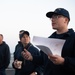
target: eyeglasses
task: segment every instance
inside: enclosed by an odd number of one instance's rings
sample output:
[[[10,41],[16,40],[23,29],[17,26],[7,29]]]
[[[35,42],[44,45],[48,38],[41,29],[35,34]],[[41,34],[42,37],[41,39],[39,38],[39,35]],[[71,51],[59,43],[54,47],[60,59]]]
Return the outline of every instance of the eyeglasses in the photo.
[[[56,15],[56,14],[52,16],[51,19],[57,19],[65,16],[60,15]]]

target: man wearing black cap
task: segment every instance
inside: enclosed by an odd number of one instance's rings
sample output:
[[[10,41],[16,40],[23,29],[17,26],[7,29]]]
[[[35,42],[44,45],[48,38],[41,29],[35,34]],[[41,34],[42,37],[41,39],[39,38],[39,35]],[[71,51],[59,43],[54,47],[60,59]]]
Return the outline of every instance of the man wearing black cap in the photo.
[[[36,55],[40,55],[40,54],[39,50],[30,43],[30,35],[28,31],[21,30],[19,34],[20,41],[18,43],[15,48],[14,57],[13,67],[15,70],[15,75],[37,75],[35,74],[40,75],[41,75],[43,70],[43,68],[39,66],[34,64],[33,62],[25,60],[23,57],[21,52],[25,50],[24,49],[28,50],[31,54]]]
[[[40,65],[44,63],[45,63],[44,75],[75,75],[75,33],[73,29],[71,28],[72,29],[68,29],[68,25],[70,20],[70,16],[68,11],[66,9],[62,8],[58,8],[54,11],[49,12],[45,15],[49,18],[50,18],[52,24],[52,28],[56,30],[53,34],[52,32],[52,35],[47,38],[51,38],[62,39],[66,40],[66,41],[62,49],[61,56],[57,55],[49,55],[48,57],[43,53],[41,51],[41,55],[40,57],[38,56],[39,57],[31,55],[28,51],[25,50],[25,54],[27,55],[24,55],[24,58],[28,60],[30,60],[36,63],[37,63],[38,60],[39,62],[38,64]],[[42,62],[43,61],[45,62]]]

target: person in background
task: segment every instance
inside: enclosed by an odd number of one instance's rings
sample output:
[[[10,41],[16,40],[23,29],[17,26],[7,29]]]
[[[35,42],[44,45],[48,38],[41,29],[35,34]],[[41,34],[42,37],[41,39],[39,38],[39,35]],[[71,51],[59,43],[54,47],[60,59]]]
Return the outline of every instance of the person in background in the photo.
[[[53,29],[56,30],[56,31],[51,34],[48,38],[62,39],[66,40],[61,52],[61,56],[57,55],[49,55],[47,56],[43,53],[42,52],[40,56],[35,56],[31,54],[31,53],[26,50],[25,49],[22,53],[23,57],[27,60],[32,61],[35,63],[39,64],[40,65],[43,63],[47,63],[45,64],[44,75],[75,75],[75,33],[73,29],[71,28],[68,29],[68,25],[70,21],[70,15],[68,11],[69,10],[67,10],[63,8],[58,8],[53,11],[47,12],[46,16],[50,19],[52,26]],[[45,62],[42,62],[43,61]]]
[[[21,30],[19,34],[20,41],[19,42],[16,46],[15,48],[14,57],[13,67],[15,70],[15,75],[42,75],[43,68],[37,65],[30,61],[24,59],[21,53],[24,49],[28,50],[31,54],[36,55],[40,55],[40,54],[39,50],[35,47],[34,47],[30,41],[30,35],[28,31]]]
[[[5,41],[3,41],[3,34],[0,34],[0,75],[6,75],[6,71],[5,71],[8,66],[10,62],[10,50],[8,44],[7,45]]]

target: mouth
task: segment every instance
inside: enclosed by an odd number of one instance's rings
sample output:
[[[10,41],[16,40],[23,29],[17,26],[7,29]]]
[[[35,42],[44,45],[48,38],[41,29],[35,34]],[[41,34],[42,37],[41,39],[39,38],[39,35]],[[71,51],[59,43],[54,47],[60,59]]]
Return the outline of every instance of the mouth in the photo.
[[[57,24],[54,22],[52,22],[52,24]]]
[[[53,26],[57,23],[52,23],[52,27]]]

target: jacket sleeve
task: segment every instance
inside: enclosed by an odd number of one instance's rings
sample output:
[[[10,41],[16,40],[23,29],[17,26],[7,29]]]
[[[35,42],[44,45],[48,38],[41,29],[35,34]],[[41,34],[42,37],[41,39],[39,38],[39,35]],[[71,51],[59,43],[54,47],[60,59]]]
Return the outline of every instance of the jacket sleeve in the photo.
[[[5,58],[4,63],[1,67],[3,69],[5,69],[9,66],[10,62],[10,50],[8,45],[6,44],[5,50],[6,48],[4,58],[4,60]]]
[[[74,45],[73,48],[72,56],[70,58],[69,56],[65,57],[65,61],[63,66],[61,66],[65,68],[65,70],[73,72],[75,72],[75,47]],[[75,43],[73,44],[75,45]]]
[[[65,57],[65,61],[63,66],[65,69],[66,70],[70,71],[75,72],[75,57],[73,58],[69,57]]]
[[[36,67],[35,72],[37,72],[37,75],[43,75],[44,68],[43,65],[41,66],[37,66],[37,69]]]
[[[35,53],[31,55],[34,57],[34,59],[36,59],[34,62],[32,61],[35,65],[36,67],[35,69],[34,72],[37,72],[37,75],[43,75],[43,69],[45,69],[43,68],[43,64],[40,65],[38,64],[38,59],[41,60],[41,59],[39,59],[39,58],[41,55],[40,51],[38,49],[34,47],[32,48],[32,51],[34,49]],[[33,53],[33,52],[32,52]],[[36,58],[37,58],[37,59]],[[39,62],[40,62],[40,61]]]
[[[35,73],[36,71],[38,75],[43,75],[44,71],[44,68],[46,64],[47,59],[48,59],[47,55],[40,50],[41,55],[39,56],[37,56],[33,55],[33,61],[36,65],[40,65],[35,69]],[[38,63],[38,61],[39,61],[39,62]]]
[[[15,55],[13,57],[14,59],[13,63],[12,63],[12,66],[14,69],[17,69],[17,68],[15,68],[15,66],[14,66],[14,62],[16,59],[19,59],[20,54],[19,53],[21,53],[21,49],[19,48],[19,45],[17,45],[15,46],[15,50],[13,54]],[[20,60],[23,60],[21,56]],[[17,54],[19,54],[17,55]],[[19,55],[19,56],[18,55]]]
[[[12,66],[15,70],[16,69],[18,68],[15,68],[14,63],[14,62],[16,59],[16,58],[15,54],[17,49],[17,44],[15,47],[15,50],[13,54],[14,56],[13,55],[14,60],[12,64]]]

